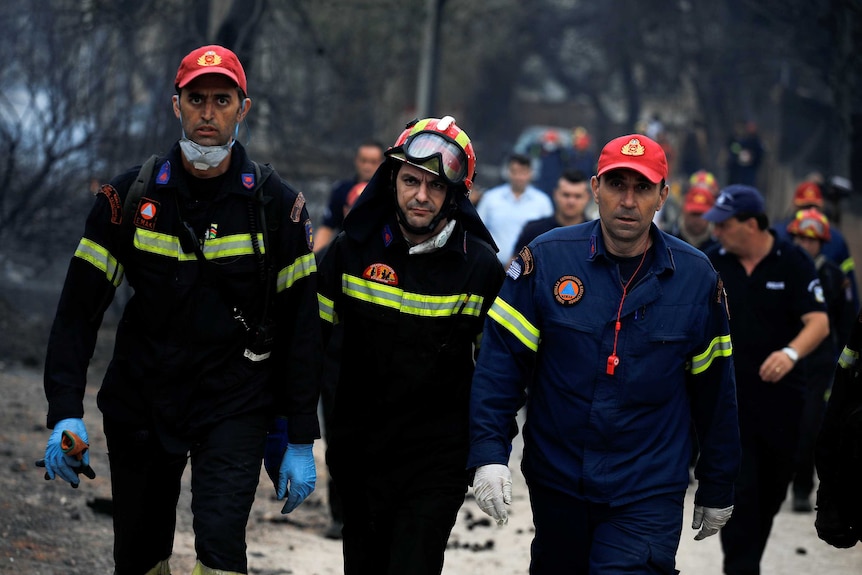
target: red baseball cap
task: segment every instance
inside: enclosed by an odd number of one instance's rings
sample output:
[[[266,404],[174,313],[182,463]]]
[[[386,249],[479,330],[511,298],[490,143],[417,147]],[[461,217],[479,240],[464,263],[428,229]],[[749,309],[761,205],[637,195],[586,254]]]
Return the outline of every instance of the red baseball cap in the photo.
[[[641,174],[654,183],[658,183],[667,178],[668,170],[667,158],[664,150],[657,142],[643,135],[633,134],[616,138],[607,143],[602,150],[599,158],[597,176],[600,176],[611,170],[624,168],[633,170]]]
[[[689,213],[702,214],[708,211],[715,203],[715,197],[708,188],[701,186],[697,186],[692,188],[686,193],[683,209],[684,212]]]
[[[231,79],[247,95],[246,74],[237,56],[230,50],[218,45],[208,45],[196,49],[183,58],[176,75],[175,84],[177,89],[183,88],[194,79],[205,74],[221,74]]]
[[[817,183],[810,181],[799,183],[795,191],[793,201],[794,205],[798,207],[807,206],[812,206],[823,207],[824,202],[822,192],[820,187]]]

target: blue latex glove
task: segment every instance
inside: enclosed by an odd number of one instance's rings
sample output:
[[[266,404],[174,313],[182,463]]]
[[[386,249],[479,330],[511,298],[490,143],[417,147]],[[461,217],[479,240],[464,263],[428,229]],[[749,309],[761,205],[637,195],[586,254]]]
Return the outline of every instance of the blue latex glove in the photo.
[[[313,444],[294,444],[290,443],[285,452],[279,469],[278,484],[276,491],[277,499],[281,500],[287,495],[287,500],[281,512],[286,515],[292,511],[313,492],[316,482],[316,471],[313,454]]]
[[[57,476],[76,487],[79,483],[78,473],[85,467],[89,468],[89,450],[84,452],[81,460],[69,455],[64,454],[61,443],[63,431],[67,430],[75,434],[82,439],[85,443],[89,443],[88,435],[83,420],[78,418],[67,418],[56,423],[46,446],[44,463],[46,472],[46,478],[52,480]]]

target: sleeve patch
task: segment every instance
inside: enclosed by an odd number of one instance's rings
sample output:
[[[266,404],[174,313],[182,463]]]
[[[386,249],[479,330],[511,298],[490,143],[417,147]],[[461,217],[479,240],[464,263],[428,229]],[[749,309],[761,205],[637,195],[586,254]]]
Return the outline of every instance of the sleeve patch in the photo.
[[[112,185],[106,184],[101,186],[97,193],[104,194],[108,201],[111,208],[111,223],[118,225],[122,223],[122,203],[116,190]]]
[[[535,265],[533,256],[531,251],[528,246],[524,246],[520,251],[518,255],[518,259],[522,261],[523,275],[530,275],[534,271]]]
[[[297,196],[291,210],[290,218],[294,223],[298,223],[300,221],[302,210],[305,205],[306,201],[301,191]]]

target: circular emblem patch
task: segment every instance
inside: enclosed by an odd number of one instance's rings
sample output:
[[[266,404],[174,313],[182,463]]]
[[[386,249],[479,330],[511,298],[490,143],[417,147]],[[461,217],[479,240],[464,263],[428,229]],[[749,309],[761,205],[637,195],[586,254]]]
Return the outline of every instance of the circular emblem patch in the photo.
[[[580,301],[584,293],[584,287],[583,283],[578,277],[570,275],[566,275],[557,280],[554,287],[554,295],[557,301],[561,304],[568,305],[572,305]]]

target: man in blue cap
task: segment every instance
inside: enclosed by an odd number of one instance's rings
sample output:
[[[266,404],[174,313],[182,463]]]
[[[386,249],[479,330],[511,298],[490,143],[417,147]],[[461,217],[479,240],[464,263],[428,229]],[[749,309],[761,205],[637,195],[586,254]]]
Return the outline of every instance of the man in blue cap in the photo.
[[[796,366],[798,359],[809,354],[830,333],[822,289],[812,260],[801,248],[776,236],[770,229],[763,198],[756,188],[745,185],[731,185],[722,190],[713,207],[703,215],[705,219],[714,223],[713,233],[721,245],[706,252],[724,282],[729,309],[731,336],[733,341],[742,454],[740,473],[735,484],[734,514],[720,533],[724,555],[724,574],[757,574],[774,518],[786,495],[793,473],[806,386],[806,375]]]

